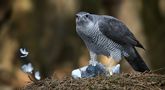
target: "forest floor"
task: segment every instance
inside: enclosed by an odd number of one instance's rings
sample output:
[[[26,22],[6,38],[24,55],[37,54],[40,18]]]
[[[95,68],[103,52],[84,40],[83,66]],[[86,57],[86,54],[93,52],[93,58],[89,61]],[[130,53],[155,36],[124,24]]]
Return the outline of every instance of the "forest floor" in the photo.
[[[72,79],[74,78],[69,77],[65,77],[63,80],[51,79],[46,79],[39,81],[31,83],[24,87],[23,86],[23,90],[59,90],[95,90],[105,89],[116,90],[165,90],[165,75],[156,74],[150,73],[121,73],[123,74],[113,75],[109,77],[104,77],[100,76],[92,78]]]

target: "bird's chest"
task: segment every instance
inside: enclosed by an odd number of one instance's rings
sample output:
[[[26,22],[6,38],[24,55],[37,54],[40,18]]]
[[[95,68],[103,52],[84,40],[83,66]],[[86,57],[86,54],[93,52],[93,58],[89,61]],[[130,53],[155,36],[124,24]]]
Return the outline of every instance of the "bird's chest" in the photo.
[[[94,26],[91,25],[90,27],[86,28],[82,27],[77,29],[78,31],[79,36],[82,38],[89,50],[90,50],[98,54],[103,54],[109,56],[110,52],[116,49],[117,48],[119,48],[119,45],[114,42],[108,38],[99,31],[98,25],[94,25]]]
[[[90,41],[86,42],[86,44],[88,48],[89,49],[94,52],[98,54],[103,54],[109,56],[110,52],[120,47],[116,44],[116,43],[109,39],[104,36],[104,35],[97,33],[97,35],[90,37]]]

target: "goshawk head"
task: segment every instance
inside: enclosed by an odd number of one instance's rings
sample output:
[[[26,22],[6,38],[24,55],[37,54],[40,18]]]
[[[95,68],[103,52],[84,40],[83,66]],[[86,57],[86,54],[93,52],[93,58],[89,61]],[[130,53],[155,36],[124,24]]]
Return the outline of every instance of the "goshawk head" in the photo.
[[[84,26],[82,27],[87,26],[88,26],[92,24],[94,24],[94,16],[92,14],[85,12],[80,12],[76,14],[76,22],[77,26]]]

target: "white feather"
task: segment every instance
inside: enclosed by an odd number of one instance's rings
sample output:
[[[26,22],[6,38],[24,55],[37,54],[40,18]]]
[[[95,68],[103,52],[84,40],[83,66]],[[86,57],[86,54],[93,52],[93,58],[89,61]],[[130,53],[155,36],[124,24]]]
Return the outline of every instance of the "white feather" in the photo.
[[[30,52],[27,52],[25,48],[20,48],[21,55],[22,54],[24,54],[19,57],[27,57],[29,53]]]
[[[84,66],[84,67],[77,69],[73,70],[71,74],[74,79],[81,78],[83,77],[81,77],[81,73],[82,71],[86,71],[86,70],[88,66]]]
[[[33,68],[31,63],[27,63],[29,64],[25,64],[20,68],[26,73],[32,73],[33,69]]]
[[[39,71],[35,72],[35,79],[40,80],[41,78]]]

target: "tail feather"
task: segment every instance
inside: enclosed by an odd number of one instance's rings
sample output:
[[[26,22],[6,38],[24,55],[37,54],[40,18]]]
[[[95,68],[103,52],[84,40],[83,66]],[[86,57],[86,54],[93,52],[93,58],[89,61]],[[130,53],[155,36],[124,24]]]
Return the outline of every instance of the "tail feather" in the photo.
[[[128,47],[130,48],[126,48],[125,50],[128,54],[128,56],[125,56],[125,57],[128,62],[133,68],[135,70],[140,72],[149,71],[151,71],[149,69],[141,57],[138,53],[136,49],[133,47]]]

